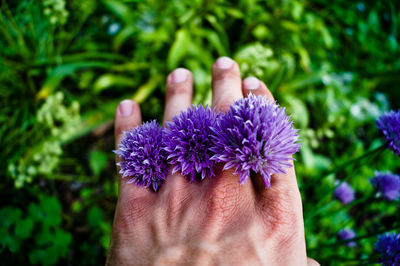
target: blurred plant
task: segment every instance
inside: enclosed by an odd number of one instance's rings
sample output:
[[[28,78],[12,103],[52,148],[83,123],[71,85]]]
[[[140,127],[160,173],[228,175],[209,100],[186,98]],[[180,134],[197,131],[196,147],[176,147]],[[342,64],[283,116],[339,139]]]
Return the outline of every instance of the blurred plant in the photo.
[[[63,104],[64,96],[62,92],[58,92],[54,95],[48,96],[42,106],[38,111],[36,117],[37,121],[37,125],[44,134],[48,134],[47,139],[43,142],[30,148],[25,155],[20,158],[17,163],[10,163],[8,167],[8,171],[14,179],[15,185],[18,188],[22,187],[25,182],[31,182],[33,177],[37,175],[41,175],[51,177],[55,170],[62,154],[62,143],[75,134],[80,124],[79,103],[74,100],[68,108]]]
[[[69,13],[66,9],[66,4],[64,0],[44,0],[42,3],[44,7],[43,13],[48,17],[51,24],[55,24],[64,25],[67,21],[67,20]]]
[[[34,203],[30,203],[27,208],[22,209],[9,206],[0,209],[0,241],[1,247],[0,251],[7,249],[12,253],[17,254],[26,253],[29,257],[30,264],[53,265],[57,263],[60,258],[64,257],[68,254],[69,246],[71,242],[71,235],[59,227],[61,223],[61,206],[58,200],[54,197],[40,196],[39,204]],[[35,243],[34,247],[25,246],[29,240]]]
[[[272,65],[277,63],[269,60],[272,57],[273,53],[272,49],[265,47],[260,43],[256,43],[254,44],[250,44],[242,48],[238,51],[234,57],[235,61],[237,61],[240,66],[241,73],[245,76],[251,75],[252,74],[258,77],[263,77],[264,73],[266,69],[271,69]]]

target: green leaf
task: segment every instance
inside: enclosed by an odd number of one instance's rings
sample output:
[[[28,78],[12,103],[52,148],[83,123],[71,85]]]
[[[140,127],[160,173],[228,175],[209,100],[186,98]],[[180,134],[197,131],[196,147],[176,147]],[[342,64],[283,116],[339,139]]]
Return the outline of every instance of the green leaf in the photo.
[[[127,23],[131,21],[133,19],[131,9],[121,1],[109,0],[104,0],[103,2],[106,7],[117,16],[125,22]]]
[[[82,69],[93,68],[108,68],[112,65],[110,62],[92,61],[92,62],[89,61],[85,62],[80,62],[57,66],[47,77],[41,89],[36,96],[37,100],[43,99],[54,92],[65,78],[73,74],[77,71]]]
[[[297,98],[288,94],[284,94],[283,97],[284,101],[288,103],[288,112],[296,123],[296,127],[301,128],[307,128],[309,123],[309,115],[308,110],[304,102]]]
[[[115,75],[111,74],[108,73],[101,76],[96,80],[93,87],[95,92],[98,93],[106,89],[116,86],[130,87],[131,88],[135,86],[136,85],[136,81],[134,79],[127,77],[119,75]]]
[[[216,32],[209,30],[205,30],[204,32],[206,37],[212,45],[217,51],[219,56],[227,55],[228,53],[227,49],[224,46],[219,36]]]
[[[41,201],[40,202],[40,207],[43,212],[44,212],[45,216],[43,219],[43,225],[51,227],[52,226],[58,226],[61,222],[61,206],[57,198],[53,197],[42,197]]]
[[[47,227],[43,227],[40,233],[36,234],[35,237],[35,241],[37,245],[42,246],[52,242],[53,240],[53,235]]]
[[[99,207],[95,206],[90,209],[87,216],[88,222],[91,227],[96,227],[100,224],[103,219],[103,214]]]
[[[168,54],[167,64],[169,69],[173,69],[177,67],[181,59],[183,58],[187,51],[187,46],[190,40],[190,37],[188,32],[184,29],[179,29],[176,33],[175,41],[174,41]]]
[[[127,25],[129,26],[124,27],[115,37],[113,41],[113,49],[117,51],[118,51],[125,42],[129,38],[134,35],[137,31],[136,27],[132,25]]]
[[[0,209],[0,225],[4,226],[5,227],[9,227],[13,224],[14,224],[21,218],[22,214],[21,210],[17,208],[7,207]]]
[[[15,230],[15,236],[16,236],[22,239],[28,238],[30,236],[33,229],[34,223],[33,219],[29,218],[23,219],[25,220],[20,220],[16,223]]]
[[[107,164],[107,154],[104,152],[98,150],[94,150],[90,152],[89,157],[89,165],[92,171],[95,176],[99,176],[100,174],[106,166]]]
[[[36,221],[41,221],[43,218],[43,213],[40,208],[36,204],[32,203],[30,203],[28,208],[29,216]]]
[[[82,203],[78,200],[75,200],[72,204],[71,209],[74,211],[72,212],[76,212],[76,213],[81,211],[83,206],[82,207]]]
[[[60,255],[66,255],[68,251],[68,248],[71,242],[72,238],[70,234],[69,233],[64,231],[64,230],[59,229],[55,231],[54,238],[54,245],[56,249],[57,247],[57,253]]]

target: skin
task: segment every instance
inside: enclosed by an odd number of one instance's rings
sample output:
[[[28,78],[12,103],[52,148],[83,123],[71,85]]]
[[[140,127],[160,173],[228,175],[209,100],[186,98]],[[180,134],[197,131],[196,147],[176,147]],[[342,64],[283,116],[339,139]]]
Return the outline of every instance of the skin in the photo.
[[[232,170],[222,171],[222,165],[218,165],[216,172],[216,177],[211,179],[207,178],[201,182],[190,183],[182,175],[169,173],[163,186],[157,193],[131,184],[127,184],[120,178],[118,203],[117,203],[106,265],[286,265],[320,265],[315,261],[306,257],[306,251],[301,198],[296,179],[294,167],[287,169],[286,175],[272,175],[271,188],[266,189],[260,176],[256,175],[240,186],[238,176],[234,175]],[[264,83],[254,78],[242,80],[237,62],[225,57],[217,60],[212,69],[212,88],[213,92],[212,105],[219,112],[224,112],[235,100],[246,96],[251,92],[257,95],[264,95],[273,101],[273,96]],[[193,77],[189,70],[177,69],[168,75],[164,123],[192,105],[193,87]],[[121,132],[142,124],[140,109],[136,102],[128,100],[123,102],[117,107],[115,123],[115,143],[118,144],[123,136]]]

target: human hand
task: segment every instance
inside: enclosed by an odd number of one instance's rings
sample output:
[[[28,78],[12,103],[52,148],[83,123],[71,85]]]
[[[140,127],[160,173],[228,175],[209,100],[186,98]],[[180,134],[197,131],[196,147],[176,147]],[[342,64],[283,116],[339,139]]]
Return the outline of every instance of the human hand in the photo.
[[[126,182],[120,178],[118,203],[116,209],[107,260],[107,265],[158,265],[173,264],[208,265],[212,264],[237,265],[319,265],[314,260],[307,259],[305,244],[301,197],[297,184],[294,167],[287,169],[284,175],[273,175],[271,179],[271,188],[266,189],[261,177],[256,175],[242,185],[239,184],[239,177],[233,174],[234,170],[222,170],[223,165],[218,165],[215,177],[192,183],[178,173],[171,174],[171,169],[161,189],[156,193]],[[246,96],[251,92],[256,95],[264,95],[273,101],[273,97],[264,83],[254,78],[247,78],[242,82],[237,64],[226,56],[217,60],[212,69],[212,86],[213,90],[212,105],[219,112],[227,110],[234,101]],[[192,105],[193,85],[193,76],[187,69],[177,69],[168,76],[164,124],[178,114]],[[115,140],[117,145],[123,137],[122,132],[142,124],[140,110],[136,102],[128,100],[123,102],[117,107],[115,125]]]

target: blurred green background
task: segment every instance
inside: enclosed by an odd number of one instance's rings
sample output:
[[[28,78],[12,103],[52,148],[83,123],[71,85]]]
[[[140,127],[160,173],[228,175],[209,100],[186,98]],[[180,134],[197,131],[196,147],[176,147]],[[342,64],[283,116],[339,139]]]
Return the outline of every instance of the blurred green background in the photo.
[[[308,255],[315,258],[323,265],[340,265],[368,258],[372,252],[376,233],[393,228],[400,219],[398,203],[374,199],[366,203],[345,207],[331,197],[336,181],[346,178],[356,191],[357,198],[364,197],[373,191],[368,180],[376,169],[400,172],[400,159],[389,151],[325,177],[320,173],[380,145],[382,139],[375,125],[375,119],[385,111],[400,108],[400,1],[297,0],[293,1],[219,0],[156,1],[36,0],[6,1],[1,2],[0,24],[0,171],[2,178],[0,185],[0,264],[83,265],[102,264],[105,260],[117,194],[117,179],[113,151],[113,118],[116,105],[123,99],[132,98],[140,103],[144,120],[162,119],[166,75],[176,67],[185,67],[193,71],[195,82],[194,103],[211,103],[210,70],[213,63],[219,56],[230,56],[240,64],[242,77],[253,75],[264,81],[280,103],[291,113],[302,139],[302,148],[297,157],[296,169],[303,198]],[[345,227],[352,228],[362,237],[356,247],[350,248],[336,241],[336,232]]]

